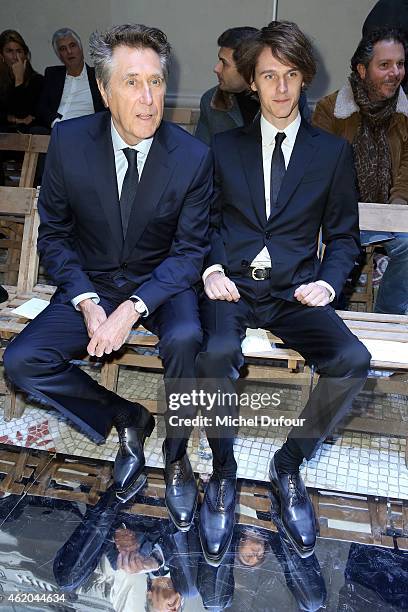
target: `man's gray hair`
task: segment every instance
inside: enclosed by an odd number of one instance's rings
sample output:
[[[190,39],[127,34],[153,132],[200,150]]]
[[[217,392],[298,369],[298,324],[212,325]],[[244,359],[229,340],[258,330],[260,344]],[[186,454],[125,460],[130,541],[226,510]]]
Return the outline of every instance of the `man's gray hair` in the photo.
[[[63,38],[71,36],[77,43],[81,50],[82,48],[82,43],[80,38],[76,32],[69,28],[61,28],[54,33],[52,39],[52,45],[55,52],[58,58],[60,58],[58,47],[58,41]]]
[[[103,33],[93,32],[90,37],[90,53],[95,69],[95,73],[97,80],[101,82],[105,90],[108,90],[112,69],[112,58],[115,47],[121,46],[125,46],[142,49],[149,48],[153,50],[159,55],[164,77],[166,81],[168,77],[171,47],[165,34],[159,29],[139,24],[123,24],[125,25],[114,26]]]

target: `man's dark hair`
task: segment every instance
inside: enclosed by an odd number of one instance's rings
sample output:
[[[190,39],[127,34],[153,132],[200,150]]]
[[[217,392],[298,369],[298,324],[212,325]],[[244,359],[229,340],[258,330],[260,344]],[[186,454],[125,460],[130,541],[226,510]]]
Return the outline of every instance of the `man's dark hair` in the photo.
[[[240,50],[240,56],[237,61],[237,66],[238,70],[246,82],[250,84],[254,81],[256,65],[260,54],[264,49],[269,47],[276,58],[285,65],[292,66],[300,71],[306,86],[310,84],[315,76],[317,67],[312,45],[308,38],[306,37],[295,23],[287,21],[273,21],[263,28],[249,40],[244,42]]]
[[[90,36],[90,55],[94,63],[96,78],[101,81],[105,89],[108,90],[112,67],[112,57],[114,49],[119,46],[126,46],[140,49],[145,48],[153,49],[159,56],[165,79],[167,81],[168,75],[171,47],[167,40],[166,35],[159,29],[139,24],[126,24],[124,25],[114,26],[102,34],[95,32]]]
[[[404,33],[396,28],[387,27],[385,28],[378,28],[370,32],[362,38],[351,60],[351,70],[358,75],[357,66],[362,63],[367,69],[374,55],[374,47],[376,43],[383,41],[393,41],[402,44],[406,55],[407,50],[406,45],[406,39]]]
[[[228,29],[221,34],[218,38],[217,43],[219,47],[226,47],[235,50],[240,46],[243,41],[251,37],[258,32],[258,29],[253,27],[247,26],[242,27],[236,27]]]

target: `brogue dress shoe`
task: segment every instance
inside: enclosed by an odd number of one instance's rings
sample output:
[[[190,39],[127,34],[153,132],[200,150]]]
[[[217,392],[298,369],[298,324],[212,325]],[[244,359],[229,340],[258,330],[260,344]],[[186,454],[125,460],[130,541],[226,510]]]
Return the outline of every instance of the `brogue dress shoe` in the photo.
[[[144,412],[138,420],[137,425],[133,425],[126,427],[117,427],[119,439],[119,449],[115,460],[113,472],[114,482],[117,498],[123,502],[127,501],[132,497],[145,485],[147,478],[144,472],[145,462],[143,447],[146,437],[150,436],[154,428],[155,424],[154,418],[144,408]]]
[[[209,564],[217,567],[221,564],[222,560],[230,545],[232,539],[235,520],[236,486],[236,478],[220,478],[212,476],[207,486],[199,517],[199,535],[205,559]]]
[[[163,445],[163,451],[165,466],[165,481],[166,485],[165,498],[165,503],[171,519],[176,527],[181,531],[185,532],[189,530],[193,521],[197,505],[198,493],[197,485],[194,474],[186,452],[180,460],[170,462],[167,457],[165,442]]]
[[[316,524],[314,510],[305,486],[299,472],[288,474],[279,474],[275,465],[275,458],[273,457],[270,463],[269,473],[273,495],[277,504],[280,515],[283,530],[299,555],[303,558],[310,556],[313,552],[316,541]]]

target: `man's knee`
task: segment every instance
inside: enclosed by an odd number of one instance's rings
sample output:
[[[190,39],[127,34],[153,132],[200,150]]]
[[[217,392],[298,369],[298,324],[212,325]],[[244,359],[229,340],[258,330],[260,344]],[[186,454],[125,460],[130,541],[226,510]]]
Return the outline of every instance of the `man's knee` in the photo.
[[[12,342],[10,343],[5,352],[3,358],[3,362],[6,375],[11,381],[18,386],[20,382],[26,375],[30,358],[27,349],[17,338]]]
[[[163,357],[167,353],[185,355],[191,355],[193,359],[202,345],[202,332],[201,327],[197,324],[185,322],[175,326],[164,335],[160,340],[160,352]]]
[[[359,377],[366,376],[370,367],[371,355],[365,346],[357,338],[353,341],[349,342],[338,350],[334,361],[331,365],[331,376],[354,376]]]
[[[32,346],[18,337],[9,344],[4,354],[3,361],[5,372],[10,381],[16,385],[24,388],[24,383],[27,379],[32,378],[45,373],[45,365],[48,363],[51,369],[52,362],[50,354],[45,348],[39,349]]]
[[[235,338],[229,339],[221,336],[211,339],[206,348],[198,354],[196,364],[198,377],[229,377],[233,376],[232,371],[242,367],[244,360],[239,339]]]

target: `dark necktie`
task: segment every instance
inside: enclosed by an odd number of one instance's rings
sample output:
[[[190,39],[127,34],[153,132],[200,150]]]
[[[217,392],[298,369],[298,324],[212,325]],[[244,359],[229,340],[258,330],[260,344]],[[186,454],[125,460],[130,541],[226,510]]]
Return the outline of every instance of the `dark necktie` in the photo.
[[[283,178],[286,171],[284,158],[281,146],[283,141],[286,137],[285,132],[278,132],[275,137],[275,145],[271,162],[271,182],[270,201],[271,207],[276,205]]]
[[[124,179],[120,199],[120,208],[122,225],[123,237],[125,239],[131,213],[133,204],[134,203],[139,180],[137,164],[137,150],[129,148],[124,148],[123,152],[128,162],[128,167]]]

